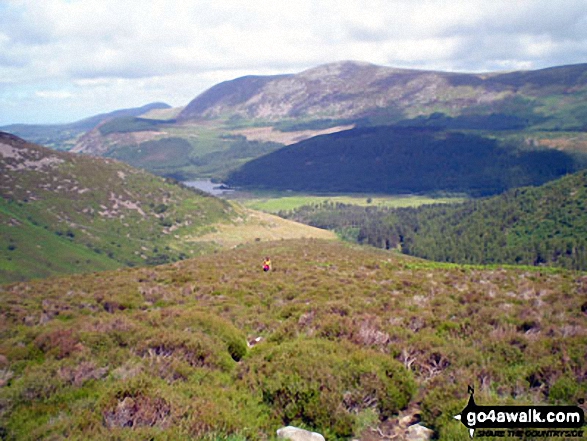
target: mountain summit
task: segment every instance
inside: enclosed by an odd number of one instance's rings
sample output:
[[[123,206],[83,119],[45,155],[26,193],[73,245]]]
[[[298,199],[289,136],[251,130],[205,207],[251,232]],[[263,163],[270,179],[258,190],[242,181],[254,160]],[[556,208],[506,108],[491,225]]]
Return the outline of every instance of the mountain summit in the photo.
[[[407,118],[439,111],[448,115],[459,115],[465,108],[490,106],[518,96],[537,97],[556,94],[585,93],[587,86],[587,64],[557,67],[533,71],[523,71],[507,73],[473,74],[390,68],[352,61],[344,61],[319,66],[296,74],[269,76],[246,76],[218,84],[192,100],[180,114],[178,120],[189,120],[224,116],[261,119],[272,121],[288,118],[357,118],[370,116],[382,112]]]

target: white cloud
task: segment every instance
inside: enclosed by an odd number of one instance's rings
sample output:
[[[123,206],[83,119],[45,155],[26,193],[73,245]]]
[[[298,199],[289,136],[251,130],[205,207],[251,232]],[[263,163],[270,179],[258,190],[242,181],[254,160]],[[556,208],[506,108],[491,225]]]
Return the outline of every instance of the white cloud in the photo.
[[[73,95],[70,91],[66,90],[40,90],[35,92],[36,96],[41,98],[56,99],[61,100],[73,97]]]
[[[46,107],[48,116],[60,114],[71,119],[87,116],[96,109],[104,111],[160,100],[181,106],[214,83],[246,74],[269,74],[295,72],[326,62],[351,59],[401,67],[467,71],[546,67],[587,61],[587,5],[584,0],[493,0],[338,0],[280,2],[272,0],[179,0],[172,2],[165,0],[0,0],[0,96],[5,102],[21,95],[2,89],[18,87],[20,91],[29,90],[27,106],[39,99],[38,106],[46,106],[51,101],[33,91],[64,90],[74,95],[67,99],[86,99],[86,107],[72,106],[54,111]],[[0,115],[0,125],[22,115]]]

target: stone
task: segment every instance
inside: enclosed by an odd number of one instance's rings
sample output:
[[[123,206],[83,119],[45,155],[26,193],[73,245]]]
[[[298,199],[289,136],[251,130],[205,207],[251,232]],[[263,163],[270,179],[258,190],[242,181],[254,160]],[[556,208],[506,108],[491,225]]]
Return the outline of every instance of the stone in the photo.
[[[325,441],[325,439],[320,433],[312,432],[292,426],[287,426],[277,430],[277,437],[287,439],[294,441]]]
[[[432,430],[425,427],[419,424],[415,424],[407,428],[405,435],[405,441],[429,441],[432,437],[434,433]]]

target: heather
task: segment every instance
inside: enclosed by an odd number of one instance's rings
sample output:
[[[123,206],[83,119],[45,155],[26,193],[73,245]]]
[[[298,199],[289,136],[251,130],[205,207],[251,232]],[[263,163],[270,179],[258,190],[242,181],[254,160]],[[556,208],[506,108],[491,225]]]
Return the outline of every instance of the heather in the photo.
[[[466,405],[468,384],[474,387],[479,404],[575,404],[585,396],[587,330],[585,326],[587,276],[581,272],[546,268],[465,266],[434,263],[380,250],[321,240],[287,240],[252,244],[167,265],[0,285],[0,431],[9,439],[270,439],[278,428],[287,423],[319,431],[329,439],[365,438],[389,429],[390,421],[407,407],[416,408],[425,426],[432,428],[439,439],[464,439],[466,429],[451,417]],[[271,256],[274,270],[266,274],[259,268],[265,254]]]

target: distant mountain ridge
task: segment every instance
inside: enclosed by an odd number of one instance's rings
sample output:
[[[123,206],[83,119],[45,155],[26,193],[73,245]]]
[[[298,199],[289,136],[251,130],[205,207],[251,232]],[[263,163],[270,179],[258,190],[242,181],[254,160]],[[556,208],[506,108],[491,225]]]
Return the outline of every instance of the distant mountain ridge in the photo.
[[[151,110],[141,108],[133,114],[117,113],[110,119],[97,118],[85,123],[89,126],[99,121],[97,125],[83,132],[79,124],[75,130],[68,126],[27,128],[28,134],[17,132],[22,137],[53,148],[118,159],[156,174],[182,180],[209,178],[222,180],[249,162],[281,148],[284,139],[300,140],[348,129],[386,126],[452,132],[461,131],[466,136],[494,139],[513,153],[535,149],[554,149],[570,155],[587,155],[587,63],[529,71],[481,73],[460,73],[391,68],[349,60],[315,67],[299,73],[267,76],[247,76],[217,84],[199,95],[183,108]],[[515,176],[508,185],[501,188],[509,188],[516,183]],[[331,134],[329,138],[334,143],[341,139]],[[417,170],[418,175],[426,176],[426,170]],[[271,170],[259,170],[264,175],[272,174]],[[490,180],[500,180],[501,176],[492,176]],[[534,181],[521,180],[524,185]]]
[[[485,107],[495,105],[516,97],[540,97],[546,95],[561,94],[566,95],[587,93],[587,64],[556,67],[538,70],[501,73],[473,74],[391,68],[350,61],[344,61],[320,66],[295,74],[271,76],[248,76],[221,83],[204,92],[190,102],[178,116],[178,120],[184,121],[225,116],[276,121],[286,118],[363,118],[383,113],[396,118],[414,117],[440,111],[449,115],[458,115],[471,107],[482,113]]]
[[[155,102],[142,106],[133,108],[121,109],[96,115],[73,122],[62,124],[13,124],[1,127],[0,130],[13,134],[25,139],[30,142],[52,147],[63,150],[68,143],[73,146],[77,137],[92,129],[101,123],[114,118],[125,117],[136,117],[155,110],[169,109],[172,107],[167,104],[160,102]]]

